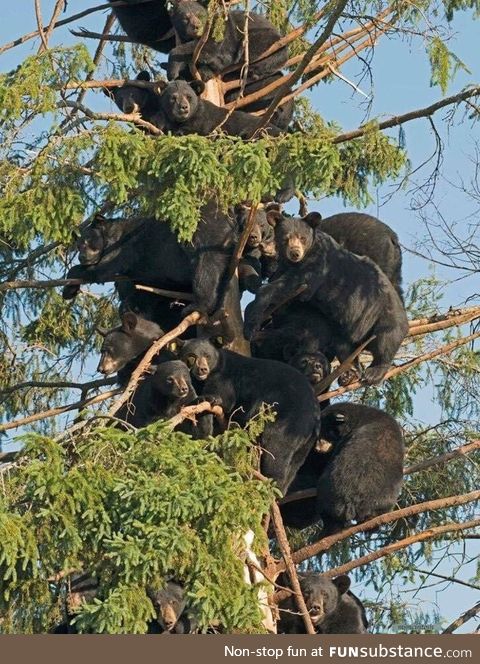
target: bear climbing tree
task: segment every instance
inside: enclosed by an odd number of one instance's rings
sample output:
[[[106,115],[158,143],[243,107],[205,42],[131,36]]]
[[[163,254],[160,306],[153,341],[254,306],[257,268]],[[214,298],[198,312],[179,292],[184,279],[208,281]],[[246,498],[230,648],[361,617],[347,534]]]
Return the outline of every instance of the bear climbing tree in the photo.
[[[117,0],[86,7],[62,0],[42,0],[31,13],[31,32],[0,46],[5,64],[0,75],[0,347],[0,633],[150,633],[223,632],[352,633],[418,630],[418,614],[403,602],[399,587],[422,596],[424,578],[444,584],[469,574],[470,537],[478,530],[478,350],[480,307],[473,289],[457,301],[447,289],[442,303],[424,260],[420,277],[402,262],[404,221],[369,206],[384,184],[402,182],[410,177],[410,154],[403,127],[427,117],[441,143],[437,110],[462,108],[476,122],[480,87],[474,83],[448,97],[445,90],[462,63],[442,39],[457,16],[477,5],[474,0],[422,1],[418,12],[404,2],[233,2],[174,0]],[[377,119],[348,98],[357,129],[345,130],[323,115],[323,100],[343,99],[346,88],[364,99],[365,73],[376,79],[376,62],[370,59],[385,36],[420,38],[439,99],[432,105]],[[446,225],[444,242],[430,232],[432,258],[453,268],[476,272],[474,235]],[[427,630],[442,631],[434,608],[420,614]],[[430,562],[444,555],[450,572],[441,575]],[[437,411],[426,413],[425,394],[435,394]],[[452,559],[460,541],[465,553],[460,565]],[[360,66],[358,78],[346,64]],[[430,181],[439,178],[440,159]],[[453,632],[465,617],[445,628]],[[335,201],[335,215],[324,213]]]

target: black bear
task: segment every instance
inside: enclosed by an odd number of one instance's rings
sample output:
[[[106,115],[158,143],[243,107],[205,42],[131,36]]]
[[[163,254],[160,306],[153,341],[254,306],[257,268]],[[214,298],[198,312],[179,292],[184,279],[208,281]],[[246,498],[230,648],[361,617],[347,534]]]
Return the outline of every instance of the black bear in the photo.
[[[166,54],[174,47],[176,42],[170,17],[166,8],[166,0],[152,0],[148,2],[139,3],[138,0],[126,0],[127,5],[111,7],[122,28],[130,39]]]
[[[153,605],[157,615],[156,621],[159,628],[159,633],[168,632],[172,634],[196,633],[197,629],[196,622],[187,609],[187,605],[184,587],[170,580],[163,589],[159,590],[148,588],[147,593]],[[149,633],[153,633],[154,629],[149,629]]]
[[[116,416],[120,420],[140,429],[160,419],[168,420],[178,414],[184,406],[190,405],[196,401],[197,395],[191,381],[190,374],[184,363],[178,360],[166,360],[152,367],[152,372],[146,375],[139,384],[131,399],[121,407]],[[176,430],[188,434],[197,439],[204,439],[211,435],[213,430],[213,416],[209,413],[202,413],[193,421],[186,419],[177,426]]]
[[[317,213],[311,213],[303,218],[286,218],[278,214],[275,229],[275,236],[280,265],[280,270],[271,282],[261,287],[252,303],[248,305],[245,314],[245,336],[248,340],[259,330],[268,310],[289,296],[295,297],[316,307],[339,332],[334,346],[340,362],[344,360],[362,343],[371,337],[376,337],[366,346],[373,356],[372,364],[363,371],[362,380],[368,385],[379,384],[388,370],[402,341],[408,332],[408,322],[402,301],[389,280],[373,261],[345,250],[331,237],[317,228],[321,218]],[[295,295],[303,285],[307,289],[299,295]]]
[[[294,100],[290,99],[277,107],[271,119],[271,123],[283,131],[287,130],[292,120],[294,111]],[[274,91],[266,96],[245,105],[238,109],[248,113],[253,113],[266,110],[269,106],[279,88],[276,88]],[[260,90],[282,78],[282,74],[278,73],[247,84],[244,89],[243,94],[243,98]],[[224,101],[228,103],[235,101],[240,95],[239,87],[225,92]]]
[[[118,276],[130,278],[134,282],[166,289],[185,291],[193,290],[194,304],[184,308],[183,316],[195,309],[207,315],[213,313],[220,307],[228,268],[238,234],[235,219],[219,210],[212,200],[201,209],[201,217],[191,243],[180,244],[168,224],[152,218],[106,219],[98,214],[82,232],[77,244],[80,263],[69,270],[66,278],[79,278],[88,282],[99,283],[113,280]],[[64,286],[63,293],[64,300],[77,296],[80,286]]]
[[[285,492],[319,435],[319,407],[310,385],[304,376],[291,367],[279,362],[249,358],[227,350],[217,348],[208,340],[192,340],[180,343],[180,358],[186,363],[195,379],[203,385],[201,395],[207,400],[222,407],[226,418],[245,426],[251,418],[259,412],[262,403],[271,404],[276,414],[275,422],[267,423],[260,442],[263,453],[261,459],[261,472],[266,476],[275,480],[280,490]]]
[[[157,324],[141,317],[132,312],[125,312],[122,316],[120,325],[109,330],[97,329],[98,333],[104,338],[101,349],[101,355],[97,369],[101,373],[107,376],[117,372],[117,381],[120,386],[126,386],[133,371],[154,340],[161,338],[165,332]],[[157,361],[175,359],[168,350],[162,350]]]
[[[244,39],[246,20],[245,11],[230,11],[226,18],[222,40],[217,42],[213,36],[208,37],[199,54],[196,65],[204,82],[227,69],[238,65],[238,73],[246,61]],[[189,0],[170,1],[168,6],[172,24],[182,43],[170,51],[167,74],[170,81],[182,77],[190,78],[189,64],[198,41],[203,33],[207,19],[207,11],[200,3]],[[249,49],[248,54],[248,80],[261,78],[277,72],[285,66],[288,58],[288,48],[284,47],[266,57],[259,60],[263,53],[281,39],[281,35],[269,20],[261,15],[249,11],[248,20]]]
[[[119,310],[120,317],[127,312],[132,312],[143,318],[156,323],[166,332],[171,330],[181,322],[183,317],[183,310],[190,300],[174,299],[161,296],[155,293],[136,288],[134,283],[130,281],[117,281],[116,286],[117,293],[120,301]],[[188,329],[182,336],[184,338],[190,338],[195,335],[193,327]]]
[[[161,112],[163,116],[163,126],[160,119],[156,124],[164,131],[169,131],[176,135],[197,134],[206,136],[217,130],[222,131],[229,135],[236,136],[247,139],[252,137],[261,124],[260,119],[242,111],[229,111],[199,97],[206,87],[203,81],[195,81],[188,83],[182,80],[175,80],[166,85],[161,94],[159,100]],[[261,132],[277,137],[281,133],[279,129],[270,123]]]
[[[403,298],[402,285],[402,255],[398,236],[389,226],[375,217],[363,213],[349,212],[333,215],[320,221],[318,228],[332,237],[343,247],[353,253],[369,258],[375,262],[389,279],[401,298]]]
[[[126,114],[139,113],[143,119],[157,125],[160,108],[159,103],[160,95],[151,89],[140,87],[130,84],[123,84],[125,85],[102,89],[105,95],[112,99],[121,111]],[[146,82],[150,81],[150,74],[146,71],[142,71],[136,76],[136,80]]]
[[[317,516],[323,520],[325,534],[341,529],[354,520],[360,522],[389,511],[395,503],[400,493],[403,481],[404,441],[400,426],[390,415],[378,409],[354,403],[340,403],[330,406],[322,412],[322,440],[331,445],[331,451],[327,454],[328,462],[317,480]]]
[[[282,361],[289,361],[295,354],[303,352],[314,353],[322,353],[328,361],[332,361],[336,355],[335,344],[337,333],[333,325],[328,322],[319,310],[310,304],[293,300],[280,307],[272,314],[271,318],[259,332],[252,338],[251,344],[252,356],[257,357]]]
[[[316,389],[323,380],[330,374],[331,370],[330,362],[324,354],[318,351],[317,352],[299,351],[293,355],[288,359],[288,363],[306,376],[316,393],[317,393]]]
[[[345,574],[332,580],[314,572],[298,574],[301,589],[313,625],[317,633],[326,634],[358,634],[367,633],[368,623],[363,605],[359,599],[349,589],[351,580]],[[305,634],[306,630],[302,618],[298,613],[298,609],[294,597],[290,596],[279,603],[280,617],[278,628],[278,633],[299,634]]]

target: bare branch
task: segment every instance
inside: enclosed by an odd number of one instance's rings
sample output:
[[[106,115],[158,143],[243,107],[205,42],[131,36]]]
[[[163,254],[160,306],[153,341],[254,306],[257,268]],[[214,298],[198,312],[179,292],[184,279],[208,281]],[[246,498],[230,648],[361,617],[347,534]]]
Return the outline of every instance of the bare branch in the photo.
[[[102,393],[102,394],[70,404],[51,409],[38,413],[33,414],[22,419],[3,424],[0,425],[0,432],[17,428],[31,423],[37,421],[57,416],[73,410],[80,409],[106,400],[116,395],[121,393],[121,389],[117,389]]]
[[[459,347],[472,341],[480,336],[480,332],[462,338],[416,357],[398,366],[391,368],[385,375],[384,380],[398,375],[426,361],[451,352]],[[333,391],[322,394],[317,398],[320,402],[366,386],[359,381],[356,381],[346,386],[341,387]]]
[[[278,505],[274,502],[271,509],[272,519],[277,538],[277,540],[283,556],[284,562],[294,593],[296,602],[306,629],[308,634],[315,634],[315,630],[312,623],[311,618],[302,593],[295,566],[292,559],[290,547],[286,534]]]
[[[223,409],[219,406],[212,406],[207,400],[198,404],[184,407],[181,410],[178,414],[168,420],[169,425],[173,429],[183,422],[186,419],[195,420],[196,415],[206,412],[212,413],[218,420],[223,421],[224,417]]]
[[[71,108],[81,112],[90,119],[95,120],[103,120],[108,121],[112,120],[117,121],[131,122],[140,127],[147,129],[151,133],[155,135],[162,135],[163,133],[160,129],[151,123],[141,118],[141,116],[137,113],[126,114],[98,112],[94,112],[85,106],[73,101],[63,101],[57,106],[60,108]]]
[[[462,614],[447,627],[442,633],[445,634],[449,634],[454,632],[466,622],[477,615],[480,611],[480,602],[479,602]]]
[[[411,474],[422,471],[428,468],[446,463],[451,460],[464,456],[477,449],[480,449],[480,439],[459,447],[452,451],[436,457],[429,459],[423,461],[408,467],[404,469],[404,475]]]
[[[22,389],[34,388],[51,389],[79,389],[82,391],[89,391],[101,387],[115,384],[115,378],[105,378],[83,383],[64,381],[26,381],[0,390],[0,395],[6,395]]]
[[[451,523],[436,527],[431,528],[388,545],[373,552],[327,571],[323,575],[329,577],[335,577],[339,575],[346,574],[352,570],[389,555],[417,543],[428,540],[437,538],[446,533],[459,532],[480,526],[480,519],[476,519],[462,523]]]
[[[385,121],[379,123],[375,127],[380,130],[391,128],[412,120],[431,116],[439,110],[448,106],[465,101],[471,97],[480,95],[480,86],[476,86],[458,94],[445,98],[429,106],[423,108],[408,112],[399,116],[395,116]],[[333,144],[337,144],[355,139],[364,135],[372,130],[372,125],[365,127],[359,127],[358,129],[338,135],[332,140]]]
[[[300,563],[307,559],[317,555],[321,552],[328,550],[337,543],[346,539],[358,533],[372,530],[382,525],[394,522],[400,519],[405,518],[428,511],[432,511],[465,504],[476,501],[480,499],[480,490],[464,494],[428,501],[383,514],[351,527],[327,537],[321,539],[314,543],[304,547],[296,551],[292,554],[292,558],[295,564]],[[285,571],[284,563],[277,564],[277,573]]]

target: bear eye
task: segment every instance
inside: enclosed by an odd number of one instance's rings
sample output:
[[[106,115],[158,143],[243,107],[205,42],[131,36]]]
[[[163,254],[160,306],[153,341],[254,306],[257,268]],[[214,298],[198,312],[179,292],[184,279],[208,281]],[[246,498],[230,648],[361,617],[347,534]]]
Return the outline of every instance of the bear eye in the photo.
[[[167,383],[171,384],[172,383],[174,382],[173,379],[172,375],[171,377],[170,375],[167,379]]]

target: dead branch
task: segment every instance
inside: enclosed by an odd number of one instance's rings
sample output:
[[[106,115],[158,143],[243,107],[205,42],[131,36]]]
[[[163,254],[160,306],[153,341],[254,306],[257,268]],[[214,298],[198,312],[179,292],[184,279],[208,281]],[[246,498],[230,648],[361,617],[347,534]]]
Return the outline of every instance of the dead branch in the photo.
[[[480,86],[476,86],[458,94],[445,98],[429,106],[423,108],[408,112],[399,116],[394,116],[387,120],[377,124],[376,129],[381,130],[394,127],[412,120],[431,116],[439,110],[448,106],[459,103],[468,99],[471,97],[480,95]],[[373,130],[371,125],[364,127],[359,127],[358,129],[338,135],[332,140],[333,144],[337,144],[351,140],[362,136]]]
[[[58,108],[71,108],[82,113],[91,120],[120,121],[133,123],[137,126],[147,129],[151,133],[155,135],[162,135],[163,133],[160,129],[151,123],[141,118],[141,116],[137,113],[125,114],[117,113],[94,112],[85,106],[74,101],[64,101],[58,104]]]
[[[300,79],[306,68],[321,46],[327,41],[331,34],[337,21],[340,17],[348,1],[349,0],[339,0],[338,3],[331,13],[326,25],[320,36],[305,53],[300,63],[290,78],[288,82],[283,84],[274,96],[268,108],[262,117],[262,121],[255,133],[256,136],[270,121],[276,109],[284,96],[289,93],[289,88]]]
[[[395,521],[428,511],[432,511],[465,504],[476,501],[480,499],[480,490],[464,494],[447,497],[424,502],[377,516],[362,523],[350,527],[338,533],[322,538],[316,542],[299,549],[292,554],[292,559],[295,564],[298,564],[329,549],[339,542],[344,540],[360,532],[366,532]],[[281,562],[277,564],[277,574],[286,570],[284,563]]]
[[[223,409],[219,406],[212,406],[208,401],[204,401],[199,404],[183,407],[178,414],[168,420],[169,424],[173,430],[186,419],[194,421],[196,415],[206,412],[212,413],[218,420],[223,421],[224,417]]]
[[[422,570],[418,568],[414,568],[413,572],[414,571],[420,574],[423,574],[427,576],[432,576],[444,580],[448,582],[453,583],[467,587],[472,588],[470,589],[480,590],[480,585],[475,585],[461,580],[456,578],[443,575],[432,571]]]
[[[129,3],[119,0],[116,2],[106,3],[90,8],[61,20],[56,22],[54,18],[50,24],[46,27],[46,31],[49,33],[57,28],[89,15],[92,13],[104,10],[127,5]],[[20,37],[0,47],[0,54],[25,42],[39,36],[39,31],[35,30]],[[138,4],[142,4],[142,0],[138,0]],[[145,3],[151,0],[143,0]]]
[[[408,337],[418,336],[440,330],[470,322],[480,317],[480,307],[473,307],[463,310],[447,312],[445,315],[435,315],[430,318],[420,319],[409,322],[409,330]]]
[[[446,463],[454,459],[464,456],[477,449],[480,449],[480,439],[459,447],[452,451],[436,457],[419,462],[404,469],[404,475],[407,475],[422,471],[428,468]]]
[[[190,293],[170,290],[138,284],[134,286],[136,289],[157,294],[157,295],[172,299],[176,299],[186,301],[193,301],[193,295]]]
[[[274,502],[271,509],[271,513],[277,540],[283,556],[284,562],[295,596],[295,600],[302,617],[306,630],[308,634],[315,634],[315,630],[312,623],[310,615],[303,596],[295,567],[292,559],[290,547],[285,531],[280,511],[278,505]]]
[[[168,344],[186,331],[189,327],[198,323],[202,317],[199,312],[195,311],[184,318],[184,319],[179,325],[156,341],[152,345],[147,352],[132,374],[128,384],[118,400],[116,400],[108,412],[108,416],[113,416],[130,397],[136,389],[138,383],[150,365],[152,360],[158,352]]]
[[[54,408],[38,413],[33,414],[22,419],[3,424],[0,425],[0,432],[18,428],[36,421],[54,417],[70,411],[80,409],[106,400],[116,395],[121,393],[121,389],[115,389],[90,398],[81,400],[71,404]]]
[[[480,440],[461,446],[450,452],[423,461],[408,467],[404,468],[403,474],[408,475],[419,472],[434,466],[441,465],[450,461],[467,455],[475,450],[480,448]],[[278,503],[282,505],[297,501],[315,497],[317,494],[316,488],[310,488],[290,493],[280,499]]]
[[[83,383],[64,381],[26,381],[0,390],[0,395],[7,395],[19,390],[32,388],[53,389],[79,389],[82,391],[89,391],[101,387],[115,384],[115,378],[106,378]]]
[[[441,634],[451,634],[469,620],[477,615],[480,611],[480,602],[479,602],[462,614],[447,627]]]
[[[372,336],[364,342],[356,349],[332,372],[321,381],[315,388],[315,393],[318,397],[325,389],[331,385],[333,381],[345,372],[349,370],[356,358],[360,355],[362,351],[369,343],[375,339],[375,336]]]
[[[41,11],[40,0],[34,0],[34,5],[37,24],[38,28],[37,32],[41,39],[42,44],[41,45],[38,52],[41,52],[48,49],[48,44],[45,36]]]
[[[395,552],[408,547],[414,544],[439,537],[445,533],[458,532],[480,526],[480,519],[476,519],[461,523],[451,523],[436,527],[431,528],[393,543],[377,550],[371,553],[329,570],[323,574],[323,576],[334,577],[344,574],[346,574],[352,570],[384,557],[388,556]]]
[[[457,348],[472,341],[480,336],[480,332],[478,332],[445,345],[416,357],[398,366],[391,368],[385,375],[384,380],[398,375],[425,361],[430,360],[434,358],[451,352]],[[333,391],[322,394],[317,398],[320,402],[366,386],[359,381],[356,381],[348,385],[337,389]]]

